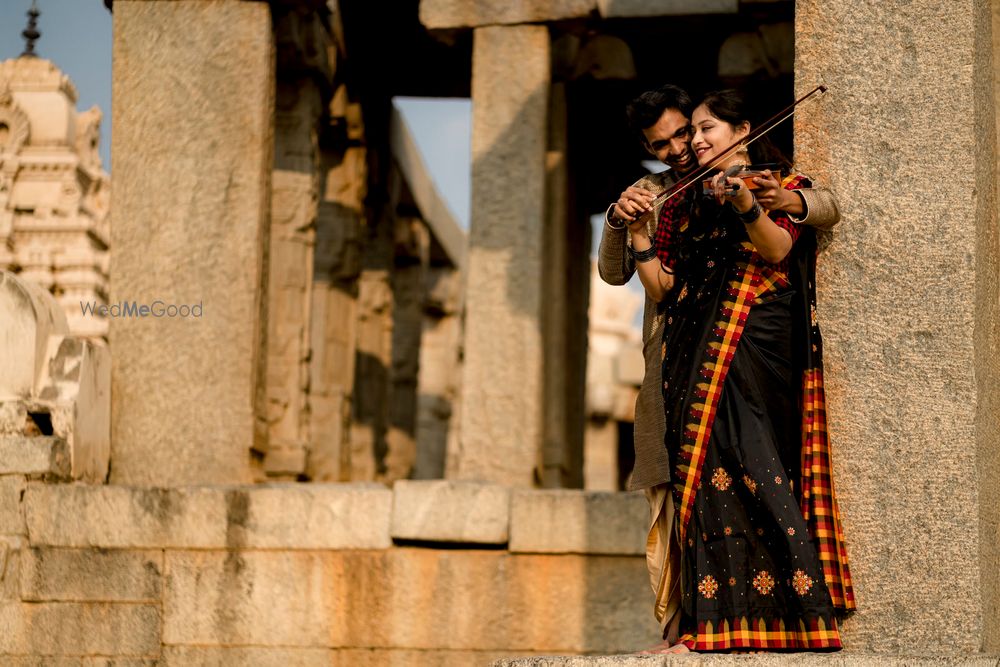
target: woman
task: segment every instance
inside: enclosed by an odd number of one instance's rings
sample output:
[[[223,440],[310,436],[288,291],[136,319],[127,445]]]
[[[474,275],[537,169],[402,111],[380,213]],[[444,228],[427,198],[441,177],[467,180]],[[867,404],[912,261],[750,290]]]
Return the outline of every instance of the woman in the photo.
[[[855,606],[832,482],[822,386],[821,343],[815,321],[814,274],[816,249],[814,231],[794,224],[783,212],[762,210],[742,179],[726,176],[721,170],[750,162],[744,150],[719,163],[706,199],[692,193],[672,199],[655,237],[656,260],[639,263],[640,279],[651,297],[666,303],[662,350],[666,445],[671,463],[678,544],[680,548],[680,646],[692,650],[838,650],[841,646],[836,618]],[[709,94],[693,112],[693,149],[700,165],[710,165],[726,149],[751,131],[741,98],[731,90]],[[790,190],[807,185],[806,178],[792,175],[783,184]]]

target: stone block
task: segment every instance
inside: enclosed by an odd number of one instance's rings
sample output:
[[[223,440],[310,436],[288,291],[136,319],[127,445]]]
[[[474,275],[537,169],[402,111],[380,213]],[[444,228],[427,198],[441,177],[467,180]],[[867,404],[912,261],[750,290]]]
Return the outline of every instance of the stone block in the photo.
[[[656,643],[659,632],[651,612],[644,558],[520,555],[492,551],[444,550],[398,548],[384,551],[292,552],[262,551],[167,551],[164,598],[164,643],[172,645],[254,645],[264,647],[300,647],[333,646],[343,648],[479,651],[592,651],[628,651]]]
[[[275,75],[272,19],[268,3],[124,2],[114,8],[113,101],[116,126],[112,160],[116,179],[111,204],[117,222],[111,226],[111,302],[155,306],[160,315],[111,317],[109,333],[113,355],[112,482],[139,486],[251,482],[253,478],[250,449],[262,433],[255,430],[256,418],[264,416],[264,359],[266,352],[266,246],[268,239],[270,176],[273,168]],[[169,306],[197,306],[185,317],[183,307],[171,316]]]
[[[644,555],[649,525],[649,511],[647,502],[641,493],[615,493],[568,490],[514,490],[511,497],[510,546],[512,552]]]
[[[245,487],[187,487],[171,489],[151,489],[113,486],[52,485],[32,484],[26,496],[26,514],[33,546],[125,548],[281,548],[308,549],[387,548],[390,544],[391,491],[377,484],[281,484]]]
[[[725,13],[737,13],[739,9],[739,0],[596,0],[598,11],[603,18],[624,18],[712,14]]]
[[[83,603],[29,603],[7,602],[0,605],[0,655],[9,654],[54,656],[154,656],[160,651],[160,618],[158,606],[138,604]]]
[[[597,9],[598,0],[533,0],[518,2],[492,2],[488,0],[421,0],[419,7],[420,22],[428,29],[469,28],[493,25],[535,23],[587,17]]]
[[[26,531],[25,517],[22,505],[22,497],[27,487],[26,479],[22,476],[12,475],[0,476],[0,534],[25,535]]]
[[[62,438],[37,436],[0,436],[0,474],[9,474],[14,473],[23,475],[42,476],[58,479],[70,478],[70,458],[67,444]]]
[[[18,536],[0,536],[0,601],[20,601],[21,597],[20,590],[20,578],[22,555],[22,550],[25,546],[25,538]]]
[[[43,548],[34,547],[23,550],[20,558],[21,598],[25,601],[100,601],[111,602],[134,601],[159,601],[163,566],[163,555],[161,551]]]
[[[29,398],[33,394],[47,358],[49,336],[68,333],[68,326],[65,315],[52,296],[46,290],[7,271],[0,271],[0,338],[4,343],[0,348],[0,368],[4,369],[0,382],[0,400]]]
[[[545,221],[545,153],[550,82],[549,32],[545,26],[477,27],[473,39],[472,197],[466,293],[477,297],[466,301],[464,351],[461,404],[472,407],[461,411],[461,438],[455,471],[449,470],[449,477],[494,482],[516,486],[533,486],[541,462],[544,405],[543,386],[542,292]]]
[[[394,484],[391,536],[396,539],[465,543],[504,544],[508,539],[510,489],[499,485],[439,480],[416,481],[400,480]]]
[[[197,647],[175,646],[165,646],[159,664],[163,667],[243,667],[249,665],[256,667],[329,667],[337,664],[332,657],[332,650],[325,648],[271,648],[249,647],[224,647],[202,646]]]
[[[382,485],[373,483],[315,484],[299,484],[290,483],[252,487],[245,492],[247,519],[244,531],[246,548],[334,549],[383,549],[391,546],[390,527],[392,504],[392,492]]]
[[[94,483],[103,483],[107,478],[110,454],[111,356],[109,348],[104,344],[69,336],[52,336],[49,341],[48,362],[41,375],[38,399],[49,411],[54,434],[64,439],[68,445],[68,454],[71,459],[72,477]]]

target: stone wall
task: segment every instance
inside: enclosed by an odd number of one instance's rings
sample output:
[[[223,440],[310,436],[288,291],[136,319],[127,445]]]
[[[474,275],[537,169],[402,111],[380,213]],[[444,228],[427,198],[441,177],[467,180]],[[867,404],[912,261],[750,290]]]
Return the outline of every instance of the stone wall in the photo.
[[[0,659],[8,665],[31,656],[81,665],[100,658],[120,664],[309,665],[484,665],[505,656],[557,653],[628,652],[657,641],[643,556],[646,504],[642,496],[575,492],[512,491],[501,486],[445,482],[398,482],[393,491],[376,484],[288,484],[155,488],[46,484],[20,473],[3,470],[0,483]]]

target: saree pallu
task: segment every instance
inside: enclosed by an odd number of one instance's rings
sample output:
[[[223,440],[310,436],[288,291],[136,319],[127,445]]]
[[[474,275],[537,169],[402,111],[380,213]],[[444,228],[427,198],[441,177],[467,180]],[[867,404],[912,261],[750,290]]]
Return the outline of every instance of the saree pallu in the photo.
[[[677,250],[678,284],[668,297],[662,347],[666,428],[665,441],[674,474],[674,494],[681,559],[682,640],[691,650],[838,650],[841,646],[836,618],[855,606],[833,489],[822,392],[821,343],[814,318],[815,238],[811,229],[803,230],[781,271],[761,259],[747,238],[745,228],[722,208],[701,225],[685,225]]]

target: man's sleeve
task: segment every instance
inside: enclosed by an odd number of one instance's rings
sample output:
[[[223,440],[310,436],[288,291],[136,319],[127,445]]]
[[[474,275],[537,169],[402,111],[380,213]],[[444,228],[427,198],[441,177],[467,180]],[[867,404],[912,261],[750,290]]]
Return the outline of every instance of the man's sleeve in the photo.
[[[815,188],[804,188],[795,191],[803,198],[804,211],[801,217],[790,216],[794,222],[814,227],[823,230],[828,230],[835,226],[840,220],[840,214],[836,199],[829,189],[819,187]]]
[[[635,263],[627,252],[628,232],[626,227],[619,229],[611,228],[607,222],[607,213],[602,221],[602,234],[598,254],[598,269],[600,277],[607,283],[613,285],[623,285],[627,283],[635,272]]]

